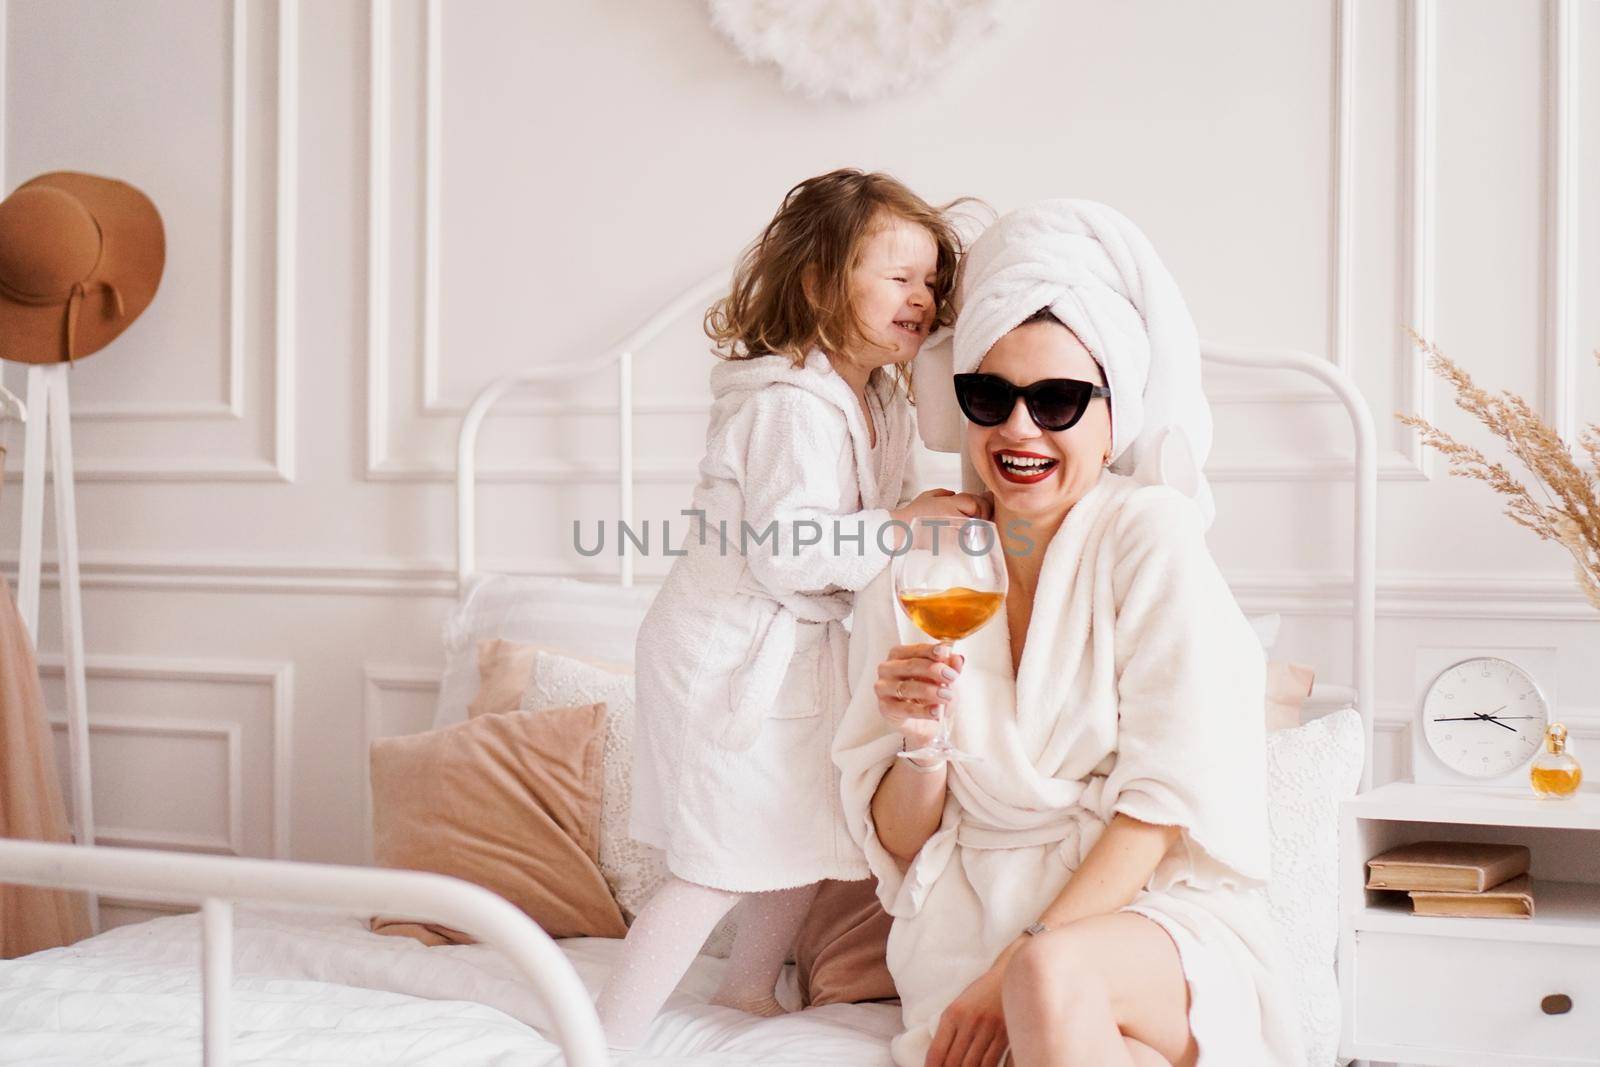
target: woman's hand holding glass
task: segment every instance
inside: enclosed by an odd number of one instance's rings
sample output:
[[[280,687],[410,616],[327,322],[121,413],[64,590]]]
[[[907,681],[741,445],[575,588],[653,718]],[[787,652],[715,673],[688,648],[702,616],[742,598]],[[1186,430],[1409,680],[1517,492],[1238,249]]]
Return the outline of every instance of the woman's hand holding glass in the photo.
[[[880,713],[889,725],[903,736],[906,749],[924,749],[940,735],[939,707],[947,707],[946,715],[957,699],[953,688],[966,658],[947,645],[928,643],[893,647],[880,665],[874,688],[878,699]]]
[[[911,524],[909,545],[891,563],[895,595],[904,614],[920,632],[947,646],[980,630],[1003,608],[1009,578],[996,526],[985,520],[971,518],[955,521],[939,518],[920,518]],[[923,765],[936,762],[965,761],[979,758],[958,748],[950,740],[948,711],[956,695],[955,678],[945,678],[936,691],[936,713],[941,729],[930,741],[900,754]]]

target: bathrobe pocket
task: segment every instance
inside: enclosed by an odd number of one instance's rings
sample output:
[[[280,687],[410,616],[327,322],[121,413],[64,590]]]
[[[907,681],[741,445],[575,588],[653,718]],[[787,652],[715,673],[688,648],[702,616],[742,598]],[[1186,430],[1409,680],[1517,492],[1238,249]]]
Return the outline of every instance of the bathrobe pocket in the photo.
[[[767,717],[773,719],[805,719],[818,717],[822,712],[821,698],[824,688],[818,675],[821,644],[825,636],[826,624],[798,623],[794,650],[788,671],[780,685]]]
[[[817,650],[826,627],[803,622],[776,600],[747,595],[740,606],[746,617],[742,631],[750,635],[747,657],[731,675],[728,690],[728,715],[721,736],[723,747],[737,751],[749,749],[761,732],[762,723],[772,718],[806,718],[818,716]]]

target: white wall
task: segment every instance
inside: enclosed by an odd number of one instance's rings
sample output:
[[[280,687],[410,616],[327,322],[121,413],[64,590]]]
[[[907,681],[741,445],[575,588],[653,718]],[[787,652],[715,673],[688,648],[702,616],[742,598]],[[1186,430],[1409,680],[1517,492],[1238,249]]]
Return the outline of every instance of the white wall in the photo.
[[[1579,193],[1600,183],[1600,6],[1586,0],[1453,0],[1435,5],[1401,0],[1057,3],[1032,4],[929,87],[878,105],[819,104],[784,93],[774,72],[745,65],[693,0],[587,3],[178,0],[139,4],[13,0],[5,4],[3,187],[58,167],[116,175],[146,189],[166,215],[170,260],[158,300],[120,341],[72,370],[98,819],[114,839],[323,860],[360,857],[364,737],[427,721],[452,573],[452,441],[460,411],[479,385],[523,365],[596,353],[694,280],[727,264],[797,179],[842,164],[891,170],[934,201],[975,193],[1001,211],[1046,195],[1103,198],[1142,223],[1177,275],[1208,340],[1311,350],[1347,367],[1372,403],[1383,443],[1378,780],[1404,772],[1414,648],[1431,643],[1557,649],[1559,709],[1600,768],[1600,705],[1588,667],[1600,632],[1559,551],[1512,526],[1483,486],[1452,480],[1389,415],[1398,408],[1433,410],[1448,429],[1471,432],[1407,347],[1401,325],[1418,323],[1487,383],[1519,390],[1567,424],[1600,417],[1600,303],[1600,210]],[[1215,550],[1247,608],[1291,615],[1279,652],[1347,682],[1347,443],[1337,408],[1293,398],[1300,381],[1218,379]],[[570,519],[611,516],[614,449],[604,377],[573,385],[585,414],[501,419],[483,446],[496,478],[482,502],[487,565],[576,574],[607,565],[571,551]],[[701,437],[708,357],[692,323],[639,363],[641,515],[671,516],[686,499]],[[14,576],[20,492],[13,472],[0,499],[0,558]],[[46,583],[47,690],[61,704],[54,586]],[[1560,93],[1574,118],[1563,133],[1546,116]]]

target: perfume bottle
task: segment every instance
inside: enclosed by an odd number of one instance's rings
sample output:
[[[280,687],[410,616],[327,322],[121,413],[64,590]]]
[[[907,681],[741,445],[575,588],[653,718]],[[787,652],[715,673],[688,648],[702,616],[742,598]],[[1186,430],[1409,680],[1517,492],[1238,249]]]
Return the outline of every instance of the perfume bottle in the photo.
[[[1551,723],[1546,730],[1545,750],[1536,757],[1531,765],[1530,778],[1533,790],[1539,797],[1562,798],[1575,795],[1582,781],[1582,769],[1577,760],[1566,751],[1567,729],[1562,723]]]

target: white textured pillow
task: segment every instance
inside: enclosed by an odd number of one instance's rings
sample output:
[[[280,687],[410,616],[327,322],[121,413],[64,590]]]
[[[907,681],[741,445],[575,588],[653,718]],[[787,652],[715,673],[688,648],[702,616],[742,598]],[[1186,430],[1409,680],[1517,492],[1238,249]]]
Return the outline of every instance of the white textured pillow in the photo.
[[[602,808],[598,864],[628,923],[669,875],[661,850],[633,839],[628,832],[631,791],[632,745],[635,704],[634,676],[613,672],[573,658],[540,650],[536,654],[529,685],[523,694],[519,710],[540,711],[602,702],[608,707],[603,751]],[[703,952],[725,958],[731,948],[734,926],[727,918],[712,935]]]
[[[436,730],[465,720],[467,708],[481,685],[476,652],[481,641],[498,638],[519,644],[538,645],[592,660],[633,665],[638,628],[655,594],[656,587],[631,587],[566,578],[528,577],[486,574],[476,576],[444,627],[445,666],[433,726]]]
[[[1266,739],[1268,805],[1272,871],[1266,894],[1270,911],[1279,928],[1293,972],[1309,1063],[1314,1067],[1328,1067],[1336,1063],[1340,1024],[1340,1002],[1335,972],[1338,932],[1338,810],[1340,802],[1356,795],[1364,758],[1364,735],[1360,715],[1348,707],[1323,716],[1301,726],[1269,732]]]

